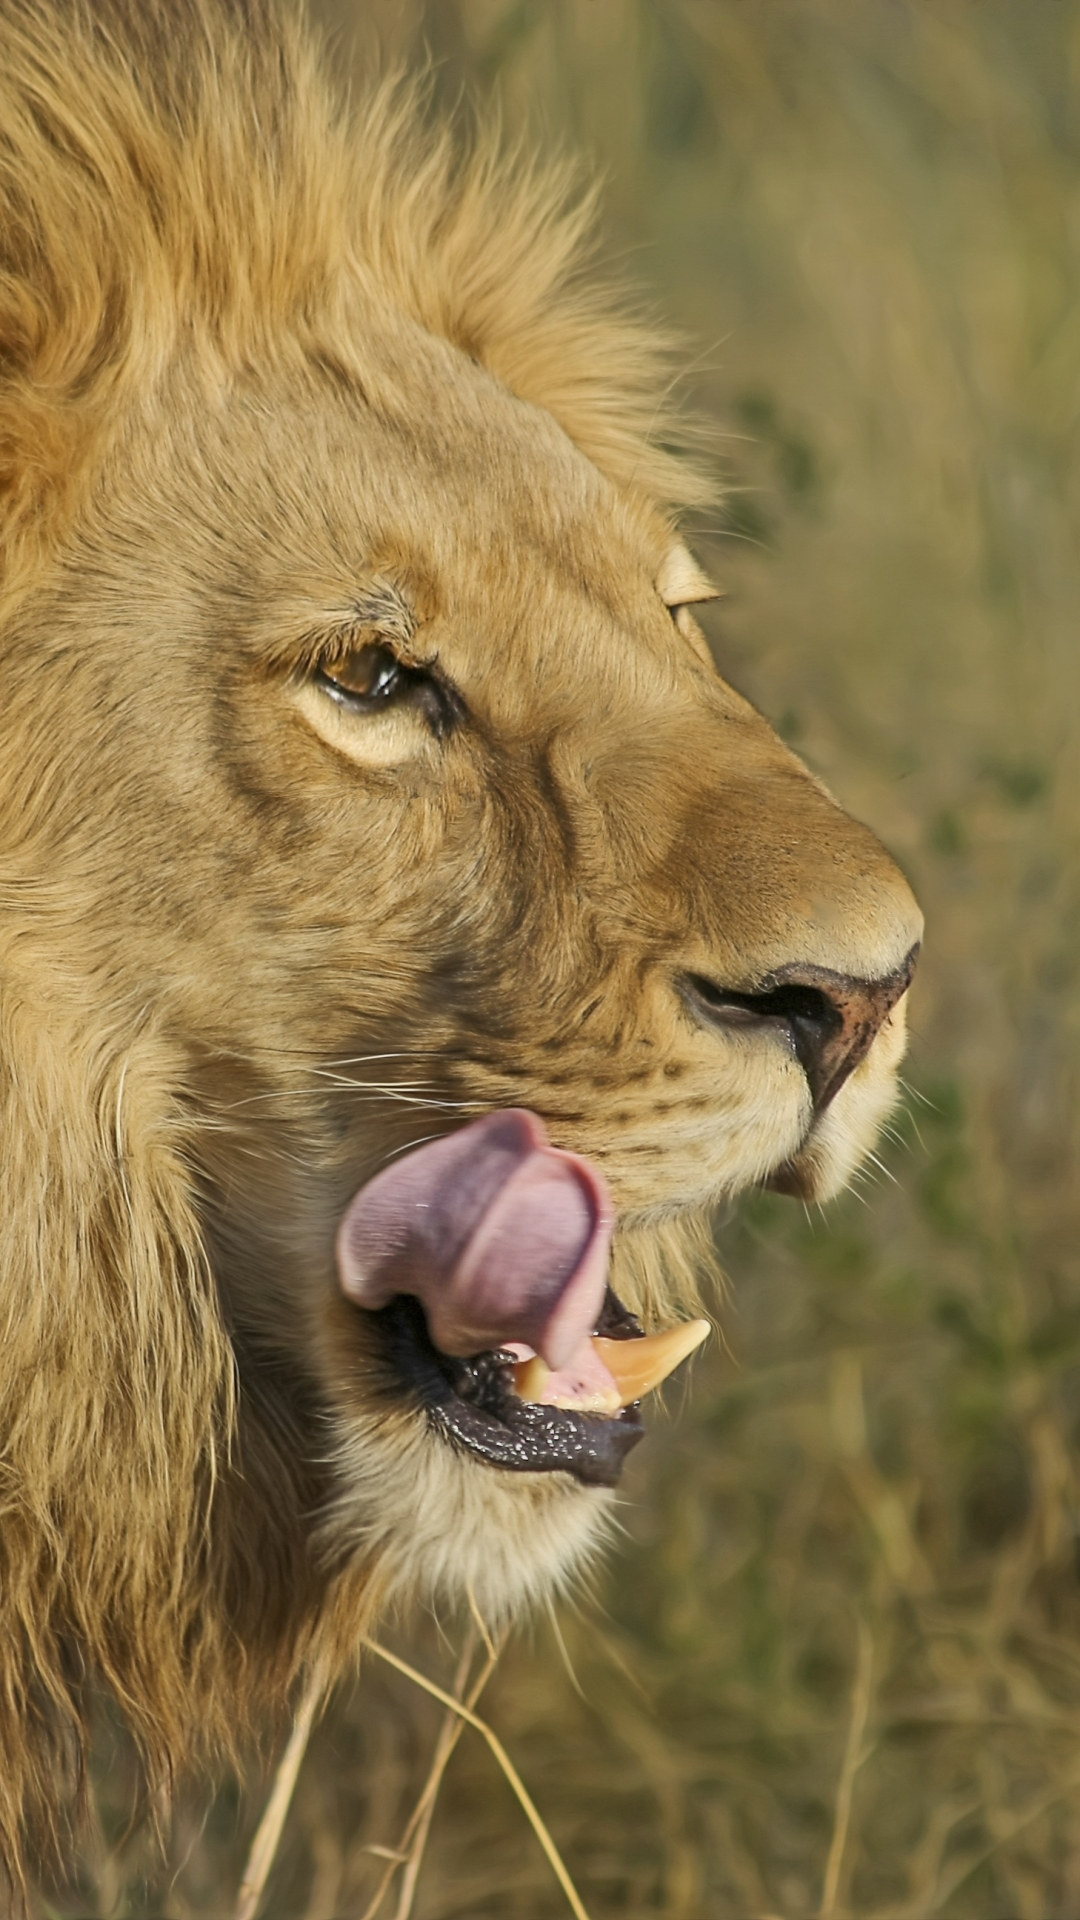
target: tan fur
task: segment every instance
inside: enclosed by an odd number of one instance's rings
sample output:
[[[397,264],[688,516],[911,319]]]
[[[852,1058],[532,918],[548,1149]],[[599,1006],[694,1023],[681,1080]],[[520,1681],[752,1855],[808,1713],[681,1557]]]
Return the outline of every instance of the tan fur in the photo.
[[[688,614],[673,622],[656,582],[694,577],[674,554],[670,509],[702,495],[694,469],[672,455],[664,343],[578,277],[589,213],[565,174],[425,129],[424,100],[392,84],[343,113],[301,36],[251,4],[6,0],[0,24],[0,1092],[3,1116],[0,1619],[0,1850],[12,1870],[64,1843],[84,1735],[84,1679],[105,1679],[130,1719],[153,1779],[237,1745],[317,1639],[340,1661],[391,1593],[475,1594],[493,1618],[569,1577],[601,1532],[608,1499],[560,1476],[505,1476],[449,1451],[414,1408],[387,1399],[363,1322],[333,1284],[333,1228],[348,1197],[390,1154],[491,1106],[524,1105],[606,1170],[620,1210],[616,1285],[659,1319],[687,1298],[710,1205],[792,1159],[822,1197],[849,1176],[892,1096],[902,1010],[813,1131],[804,1074],[778,1040],[702,1030],[675,990],[688,970],[745,990],[791,959],[874,978],[901,964],[919,920],[896,869],[713,671]],[[460,688],[468,719],[441,741],[410,714],[344,723],[307,677],[337,635],[382,630]]]

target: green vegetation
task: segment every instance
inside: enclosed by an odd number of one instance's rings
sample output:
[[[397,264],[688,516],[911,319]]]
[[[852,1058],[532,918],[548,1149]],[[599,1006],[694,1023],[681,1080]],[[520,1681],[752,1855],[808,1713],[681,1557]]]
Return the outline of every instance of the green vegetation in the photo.
[[[629,1472],[622,1544],[587,1600],[558,1614],[576,1685],[548,1624],[509,1648],[485,1705],[549,1823],[594,1918],[851,1915],[861,1920],[1051,1920],[1080,1912],[1080,1127],[1080,690],[1077,420],[1080,413],[1080,7],[1067,0],[466,0],[370,0],[355,38],[441,59],[438,87],[497,89],[507,117],[580,145],[606,169],[613,254],[694,342],[690,401],[713,422],[729,498],[694,538],[728,593],[710,627],[718,662],[900,857],[928,912],[905,1107],[864,1184],[821,1217],[761,1196],[720,1224],[728,1353],[716,1343]],[[271,1920],[359,1916],[382,1865],[365,1847],[394,1845],[424,1777],[440,1719],[434,1703],[372,1664],[335,1703],[312,1745],[265,1911]],[[490,1754],[467,1732],[448,1771],[414,1908],[417,1920],[554,1919],[566,1905]],[[229,1793],[178,1815],[171,1880],[142,1885],[120,1762],[102,1771],[99,1913],[224,1913],[261,1800]],[[409,1655],[445,1685],[456,1656],[432,1631]]]

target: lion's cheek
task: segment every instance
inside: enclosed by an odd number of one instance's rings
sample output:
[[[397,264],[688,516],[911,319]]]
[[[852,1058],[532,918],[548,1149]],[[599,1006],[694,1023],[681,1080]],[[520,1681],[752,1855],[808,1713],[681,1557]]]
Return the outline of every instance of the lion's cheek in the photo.
[[[647,1217],[657,1210],[714,1203],[762,1183],[783,1162],[798,1155],[812,1119],[812,1105],[805,1075],[781,1038],[762,1041],[736,1034],[717,1037],[706,1063],[689,1057],[676,1095],[642,1099],[639,1108],[620,1100],[578,1125],[572,1141],[576,1148],[596,1157],[610,1183],[622,1219]]]

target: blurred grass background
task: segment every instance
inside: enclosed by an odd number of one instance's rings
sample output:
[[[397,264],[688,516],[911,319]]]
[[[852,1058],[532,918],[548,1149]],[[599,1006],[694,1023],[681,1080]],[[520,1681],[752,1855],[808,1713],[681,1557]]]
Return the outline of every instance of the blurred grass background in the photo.
[[[901,859],[928,913],[905,1101],[876,1170],[824,1216],[758,1196],[720,1224],[728,1353],[715,1344],[627,1473],[624,1540],[588,1599],[558,1617],[574,1677],[545,1621],[506,1654],[486,1704],[564,1851],[592,1916],[1046,1919],[1080,1913],[1080,1212],[1077,1123],[1080,937],[1078,414],[1080,410],[1080,10],[1073,0],[354,0],[320,0],[345,59],[434,54],[441,95],[498,93],[508,123],[584,150],[606,174],[611,256],[693,340],[689,399],[714,422],[728,504],[692,532],[727,595],[709,629],[721,667]],[[266,1911],[275,1920],[358,1920],[384,1864],[365,1847],[394,1845],[427,1768],[440,1710],[372,1664],[334,1704],[307,1759]],[[467,1733],[448,1772],[413,1910],[417,1918],[563,1915],[566,1905],[490,1754]],[[229,1790],[179,1813],[168,1880],[125,1833],[120,1759],[102,1772],[103,1841],[78,1894],[87,1911],[182,1916],[225,1912],[261,1798]],[[433,1626],[411,1655],[445,1685],[455,1657]]]

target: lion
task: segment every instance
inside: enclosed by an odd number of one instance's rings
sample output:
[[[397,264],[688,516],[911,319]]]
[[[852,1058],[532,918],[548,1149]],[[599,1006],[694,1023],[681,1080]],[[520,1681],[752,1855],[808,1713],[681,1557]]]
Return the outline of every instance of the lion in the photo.
[[[501,1622],[572,1579],[603,1539],[622,1460],[641,1434],[640,1399],[678,1356],[712,1209],[758,1183],[823,1200],[848,1181],[893,1100],[921,916],[894,862],[716,671],[692,609],[715,595],[677,528],[707,485],[678,438],[666,341],[586,273],[592,205],[567,170],[438,125],[416,85],[392,78],[347,107],[298,21],[254,0],[6,0],[0,25],[0,1012],[4,1143],[0,1848],[12,1881],[69,1845],[87,1737],[89,1687],[112,1690],[156,1786],[236,1751],[315,1657],[339,1672],[392,1598],[470,1604]]]

